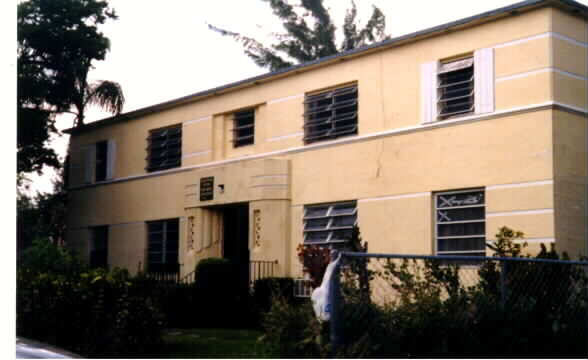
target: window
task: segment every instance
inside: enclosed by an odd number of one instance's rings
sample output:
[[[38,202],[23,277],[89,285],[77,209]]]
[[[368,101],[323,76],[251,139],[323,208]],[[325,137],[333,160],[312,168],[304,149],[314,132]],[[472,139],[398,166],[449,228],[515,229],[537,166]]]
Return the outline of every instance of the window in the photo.
[[[438,73],[438,90],[439,94],[438,106],[440,119],[446,119],[455,116],[474,112],[474,65],[473,56],[468,58],[441,64]]]
[[[111,139],[97,142],[83,147],[84,165],[84,179],[85,183],[91,183],[105,181],[114,178],[116,145],[114,140]]]
[[[148,146],[147,150],[148,154],[147,161],[147,166],[146,170],[149,172],[157,171],[181,166],[181,145],[182,129],[181,125],[176,125],[176,126],[153,130],[151,130],[148,139]]]
[[[108,268],[108,226],[98,226],[90,229],[91,233],[90,258],[90,266],[93,268]]]
[[[357,134],[358,125],[358,90],[356,85],[325,92],[314,95],[307,95],[305,101],[305,122],[304,129],[305,135],[304,140],[306,144],[324,140],[334,139],[339,137],[353,135]]]
[[[436,229],[436,239],[437,253],[440,255],[462,255],[485,256],[485,194],[483,190],[466,190],[464,191],[457,191],[440,193],[436,194],[435,199]]]
[[[305,206],[304,213],[304,244],[321,244],[344,243],[351,239],[353,226],[357,224],[357,210],[356,201],[344,202],[339,203]]]
[[[491,47],[475,50],[472,56],[452,61],[434,61],[421,64],[421,124],[426,124],[438,121],[466,115],[492,113],[495,107],[495,96],[494,51]]]
[[[151,273],[179,273],[178,252],[179,254],[179,219],[171,219],[147,222],[148,238],[147,270]]]
[[[108,150],[107,141],[103,141],[96,143],[96,156],[95,181],[102,181],[106,180],[107,176],[107,156]]]
[[[239,147],[247,145],[250,145],[254,143],[254,116],[255,112],[253,108],[241,111],[235,112],[233,116],[234,125],[233,132],[233,141],[234,147]]]

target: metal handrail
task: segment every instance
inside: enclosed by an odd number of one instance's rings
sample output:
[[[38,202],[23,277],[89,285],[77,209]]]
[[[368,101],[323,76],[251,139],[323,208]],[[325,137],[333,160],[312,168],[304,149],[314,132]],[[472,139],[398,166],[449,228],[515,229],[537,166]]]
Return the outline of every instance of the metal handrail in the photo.
[[[278,264],[278,260],[250,260],[249,277],[250,285],[253,286],[254,282],[257,280],[274,276],[274,266]]]

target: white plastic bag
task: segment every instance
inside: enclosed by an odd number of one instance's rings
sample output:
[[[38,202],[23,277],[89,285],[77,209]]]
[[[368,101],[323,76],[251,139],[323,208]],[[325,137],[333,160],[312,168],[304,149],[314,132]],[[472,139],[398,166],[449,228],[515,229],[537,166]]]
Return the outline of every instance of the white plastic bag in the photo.
[[[328,265],[324,275],[322,281],[321,285],[312,292],[311,299],[313,304],[313,308],[315,315],[319,321],[329,321],[331,311],[332,301],[329,297],[329,290],[330,282],[333,272],[339,261],[341,257],[340,253],[336,260],[332,262]]]

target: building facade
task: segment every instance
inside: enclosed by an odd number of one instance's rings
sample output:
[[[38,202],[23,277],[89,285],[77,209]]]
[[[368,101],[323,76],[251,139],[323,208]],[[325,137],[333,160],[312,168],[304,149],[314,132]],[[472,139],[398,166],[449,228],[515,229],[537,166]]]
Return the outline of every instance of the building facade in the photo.
[[[276,261],[274,275],[301,276],[296,248],[300,244],[337,245],[349,237],[352,226],[358,224],[371,252],[413,254],[486,254],[485,245],[503,225],[524,232],[531,252],[541,244],[555,243],[557,249],[576,257],[587,254],[587,79],[588,7],[569,1],[532,0],[363,48],[224,86],[71,129],[67,242],[92,263],[153,272],[191,272],[200,259],[219,255],[230,259],[246,273],[250,261]]]

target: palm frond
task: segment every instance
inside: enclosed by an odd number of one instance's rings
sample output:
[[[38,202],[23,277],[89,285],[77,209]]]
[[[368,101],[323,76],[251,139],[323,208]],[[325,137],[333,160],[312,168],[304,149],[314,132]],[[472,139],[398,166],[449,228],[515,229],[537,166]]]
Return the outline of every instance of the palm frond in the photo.
[[[87,96],[85,103],[88,105],[95,105],[113,114],[117,115],[122,111],[125,101],[124,95],[120,84],[116,82],[103,80],[93,84],[89,85]]]

